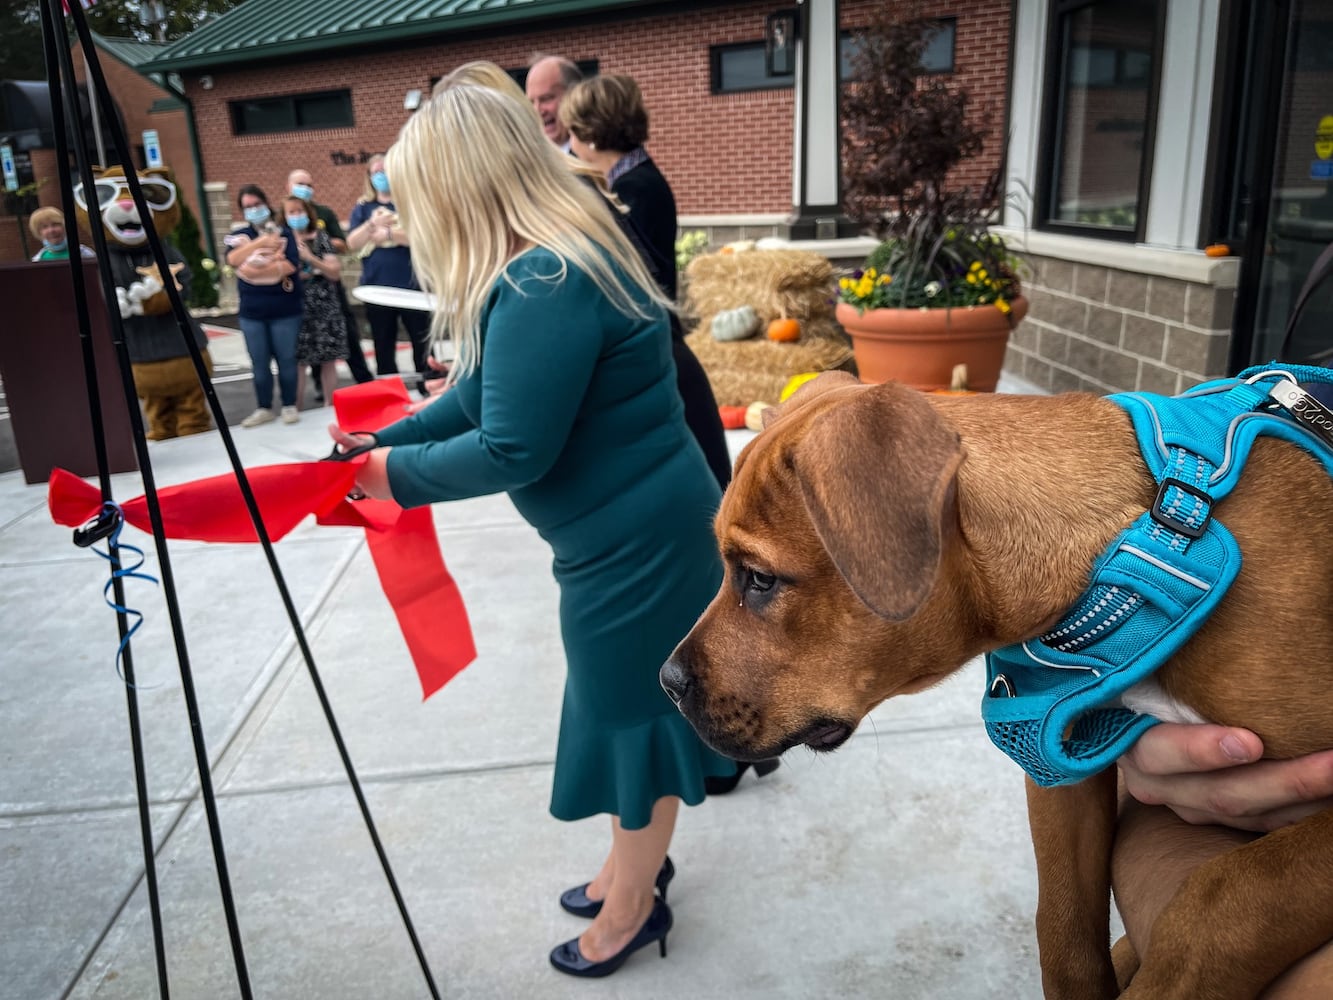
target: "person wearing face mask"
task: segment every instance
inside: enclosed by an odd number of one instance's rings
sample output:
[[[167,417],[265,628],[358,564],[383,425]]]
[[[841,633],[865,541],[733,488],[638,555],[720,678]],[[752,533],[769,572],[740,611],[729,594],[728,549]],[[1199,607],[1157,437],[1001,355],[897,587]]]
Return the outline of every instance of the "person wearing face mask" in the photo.
[[[318,376],[321,400],[331,401],[333,391],[337,384],[337,361],[347,356],[347,341],[344,320],[337,290],[340,286],[341,264],[326,230],[318,226],[313,205],[308,201],[289,195],[283,202],[285,221],[295,237],[303,288],[303,316],[297,343],[298,379],[297,400],[300,407],[304,396],[305,367],[309,365]]]
[[[275,217],[262,189],[249,183],[240,187],[237,201],[247,224],[229,234],[225,241],[228,248],[227,263],[237,271],[239,302],[239,321],[252,362],[257,409],[240,423],[242,427],[252,428],[274,420],[271,362],[277,361],[282,422],[291,423],[299,421],[297,400],[298,372],[296,349],[303,316],[303,292],[296,240],[291,230]]]
[[[361,284],[416,289],[408,238],[399,225],[383,154],[377,154],[367,162],[366,190],[351,211],[347,236],[349,250],[362,256]],[[365,308],[375,349],[377,375],[382,376],[399,372],[395,355],[400,321],[410,337],[415,370],[422,375],[421,392],[426,395],[424,379],[437,377],[428,367],[429,314],[422,311],[368,303]]]
[[[28,223],[31,234],[42,243],[42,248],[30,259],[34,262],[56,260],[67,260],[69,256],[68,241],[63,214],[59,209],[47,206],[39,208],[32,213]],[[80,255],[85,258],[91,258],[95,255],[90,248],[80,245]]]
[[[339,255],[348,253],[346,237],[335,211],[329,206],[315,201],[312,175],[304,169],[295,169],[289,173],[287,193],[308,203],[313,210],[316,227],[327,235],[334,253]],[[346,352],[344,356],[353,379],[358,383],[370,381],[373,377],[367,365],[360,343],[361,333],[358,320],[352,312],[342,281],[334,283],[346,333]],[[324,401],[321,373],[312,367],[310,372],[314,385],[316,402]]]

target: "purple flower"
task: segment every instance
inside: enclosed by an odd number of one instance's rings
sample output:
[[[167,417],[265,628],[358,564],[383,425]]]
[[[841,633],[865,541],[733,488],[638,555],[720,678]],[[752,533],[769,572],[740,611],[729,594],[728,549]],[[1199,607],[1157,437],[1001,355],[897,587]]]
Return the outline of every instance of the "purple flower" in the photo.
[[[858,269],[854,271],[852,276],[853,280],[859,280],[863,277],[864,273],[863,269]]]

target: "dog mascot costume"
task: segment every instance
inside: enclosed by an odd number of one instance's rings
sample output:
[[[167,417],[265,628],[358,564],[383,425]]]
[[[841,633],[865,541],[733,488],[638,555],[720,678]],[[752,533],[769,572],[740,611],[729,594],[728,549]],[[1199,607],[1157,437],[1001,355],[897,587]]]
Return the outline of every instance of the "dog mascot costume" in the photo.
[[[138,396],[143,404],[149,440],[160,440],[204,432],[212,427],[206,398],[178,326],[122,168],[113,166],[95,170],[95,207],[106,236],[111,269]],[[165,170],[149,169],[137,174],[182,300],[188,298],[191,273],[180,253],[165,236],[179,225],[180,213],[176,188]],[[80,223],[91,233],[91,201],[81,183],[74,192]],[[208,371],[212,371],[205,334],[192,317],[189,324]]]

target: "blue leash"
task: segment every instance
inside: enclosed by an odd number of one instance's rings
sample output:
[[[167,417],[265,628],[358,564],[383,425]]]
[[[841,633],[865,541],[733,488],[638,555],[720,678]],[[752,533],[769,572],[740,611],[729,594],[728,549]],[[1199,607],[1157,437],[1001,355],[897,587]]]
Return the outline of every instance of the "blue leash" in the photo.
[[[130,687],[143,688],[128,681],[122,668],[123,654],[132,637],[142,624],[145,616],[139,610],[118,603],[112,595],[117,582],[129,579],[145,580],[157,586],[159,579],[140,570],[146,558],[142,550],[133,544],[119,542],[124,525],[124,519],[119,505],[111,501],[105,501],[99,515],[74,530],[74,544],[87,548],[111,564],[112,572],[103,589],[104,602],[118,614],[133,620],[118,643],[114,662],[117,674]],[[132,565],[125,565],[120,553],[129,553],[136,558]],[[102,540],[107,542],[107,552],[97,548],[96,543]]]

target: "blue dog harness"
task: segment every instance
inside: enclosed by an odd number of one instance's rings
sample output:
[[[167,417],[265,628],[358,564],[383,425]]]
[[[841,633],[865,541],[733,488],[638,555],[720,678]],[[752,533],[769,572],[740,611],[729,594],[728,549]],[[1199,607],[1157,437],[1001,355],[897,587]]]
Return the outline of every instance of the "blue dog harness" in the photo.
[[[1333,413],[1315,397],[1333,390],[1333,368],[1267,365],[1250,368],[1235,378],[1208,381],[1177,397],[1127,392],[1106,397],[1129,412],[1144,460],[1159,485],[1154,505],[1116,538],[1093,566],[1089,587],[1057,626],[1045,635],[986,654],[989,690],[983,698],[982,713],[990,738],[1042,787],[1074,783],[1106,769],[1158,720],[1117,705],[1120,695],[1155,672],[1193,635],[1222,599],[1241,567],[1241,552],[1232,534],[1211,516],[1212,506],[1234,489],[1258,434],[1280,437],[1309,450],[1333,476]]]

